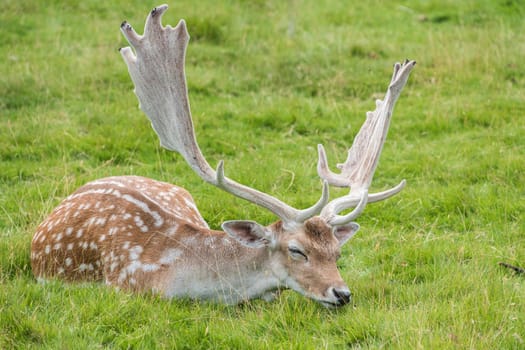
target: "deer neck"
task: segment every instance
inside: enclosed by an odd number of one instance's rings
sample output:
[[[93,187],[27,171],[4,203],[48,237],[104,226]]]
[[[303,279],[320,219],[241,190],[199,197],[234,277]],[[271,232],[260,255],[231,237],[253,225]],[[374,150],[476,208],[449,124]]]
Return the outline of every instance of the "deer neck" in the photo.
[[[259,297],[264,297],[267,293],[278,289],[281,284],[281,280],[275,272],[275,265],[272,251],[267,248],[254,248],[246,247],[224,232],[210,230],[194,236],[193,240],[201,240],[200,244],[194,245],[186,253],[188,257],[185,268],[174,266],[171,272],[169,280],[171,285],[165,287],[165,297],[186,297],[198,299],[207,299],[232,304]]]

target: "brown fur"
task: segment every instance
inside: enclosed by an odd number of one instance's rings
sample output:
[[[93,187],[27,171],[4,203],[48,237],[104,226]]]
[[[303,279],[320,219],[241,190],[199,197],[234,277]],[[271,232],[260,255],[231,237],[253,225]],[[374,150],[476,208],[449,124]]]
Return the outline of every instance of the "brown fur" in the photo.
[[[192,196],[184,189],[168,184],[145,178],[131,176],[106,178],[85,185],[63,201],[39,226],[32,242],[31,252],[31,263],[35,276],[44,278],[57,277],[72,281],[77,280],[105,280],[110,284],[116,284],[121,268],[129,263],[129,257],[133,252],[133,247],[140,246],[145,252],[140,256],[144,263],[153,262],[167,245],[166,241],[171,239],[169,233],[175,226],[180,231],[191,231],[193,227],[208,227],[194,206]],[[179,208],[177,222],[163,214],[167,208]],[[163,217],[162,224],[152,215],[148,215],[137,203],[145,203],[151,212]],[[103,192],[111,188],[115,190],[111,194]],[[189,227],[180,229],[180,225]],[[156,203],[164,204],[162,208]]]
[[[283,223],[279,221],[265,228],[274,237],[259,248],[250,247],[221,231],[210,230],[198,211],[190,194],[182,188],[142,177],[124,176],[106,178],[88,183],[63,201],[39,226],[32,242],[31,262],[36,278],[58,278],[70,281],[103,281],[107,284],[134,291],[156,291],[168,297],[185,296],[221,300],[225,302],[235,302],[263,294],[282,285],[287,286],[318,300],[334,303],[333,287],[347,289],[337,269],[336,262],[339,255],[339,242],[323,219],[316,216],[290,230],[285,229]],[[293,259],[289,251],[289,242],[300,244],[309,258],[304,261]]]

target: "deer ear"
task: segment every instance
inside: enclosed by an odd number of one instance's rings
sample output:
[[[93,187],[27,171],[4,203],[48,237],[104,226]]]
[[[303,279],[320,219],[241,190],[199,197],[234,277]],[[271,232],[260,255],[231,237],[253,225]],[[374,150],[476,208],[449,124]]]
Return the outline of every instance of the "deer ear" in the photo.
[[[350,223],[343,225],[335,227],[333,231],[334,235],[338,240],[340,246],[343,246],[349,239],[353,237],[360,227],[357,223],[353,222],[350,222]]]
[[[230,236],[238,241],[245,246],[253,248],[260,248],[269,245],[273,239],[273,234],[265,227],[253,221],[241,220],[233,220],[231,221],[226,221],[221,225],[224,231]]]

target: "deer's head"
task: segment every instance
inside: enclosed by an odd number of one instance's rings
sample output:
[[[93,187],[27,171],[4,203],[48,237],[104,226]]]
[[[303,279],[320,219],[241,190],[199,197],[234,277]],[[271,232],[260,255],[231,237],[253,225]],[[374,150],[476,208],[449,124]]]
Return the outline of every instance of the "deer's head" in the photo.
[[[358,230],[359,226],[354,223],[333,227],[326,223],[324,219],[318,216],[314,216],[303,223],[287,228],[281,220],[267,227],[254,222],[238,220],[225,222],[222,226],[227,233],[248,247],[267,249],[271,263],[271,270],[283,285],[317,301],[328,307],[341,306],[347,304],[350,300],[352,294],[343,280],[337,267],[337,261],[341,255],[341,248]]]

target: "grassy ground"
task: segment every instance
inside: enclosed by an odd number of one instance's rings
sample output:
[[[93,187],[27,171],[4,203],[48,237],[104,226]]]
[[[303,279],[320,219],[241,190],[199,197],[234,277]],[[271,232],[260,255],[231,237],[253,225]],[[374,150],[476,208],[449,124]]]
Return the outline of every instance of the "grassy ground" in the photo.
[[[292,349],[355,348],[488,349],[525,347],[525,279],[497,265],[499,261],[525,266],[525,62],[524,0],[438,1],[369,1],[347,5],[345,1],[227,1],[219,6],[213,1],[176,1],[164,17],[164,23],[176,24],[179,18],[186,18],[192,39],[188,52],[187,76],[199,143],[212,164],[225,158],[227,174],[235,179],[271,193],[297,207],[307,207],[319,197],[320,186],[315,171],[316,143],[324,143],[333,163],[344,160],[346,150],[377,95],[385,91],[393,62],[408,58],[419,61],[399,101],[373,187],[380,191],[406,177],[408,188],[389,201],[369,206],[359,221],[363,230],[344,248],[341,270],[355,297],[353,306],[332,312],[290,291],[272,303],[257,301],[234,307],[184,301],[165,301],[152,296],[127,295],[97,284],[71,285],[56,282],[40,286],[33,279],[29,263],[29,245],[36,225],[69,193],[87,181],[108,175],[137,174],[182,185],[192,191],[204,216],[214,228],[226,219],[253,219],[270,224],[273,215],[203,184],[176,155],[161,149],[145,117],[139,112],[129,76],[117,50],[126,44],[118,29],[125,18],[140,31],[148,10],[158,4],[150,1],[1,1],[0,10],[0,348],[233,348]]]

